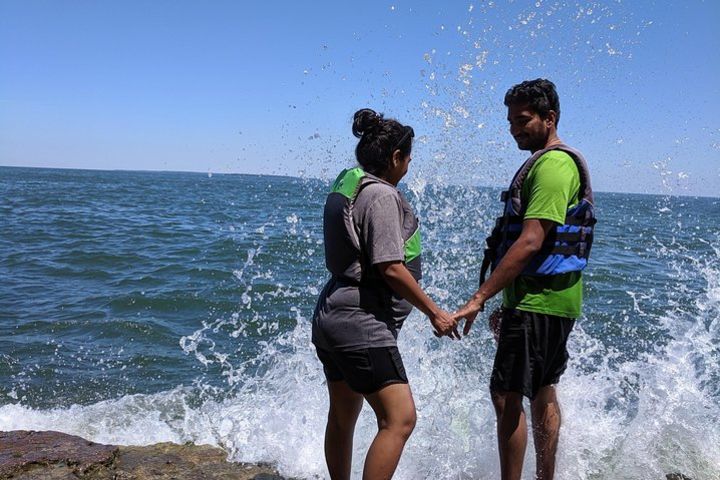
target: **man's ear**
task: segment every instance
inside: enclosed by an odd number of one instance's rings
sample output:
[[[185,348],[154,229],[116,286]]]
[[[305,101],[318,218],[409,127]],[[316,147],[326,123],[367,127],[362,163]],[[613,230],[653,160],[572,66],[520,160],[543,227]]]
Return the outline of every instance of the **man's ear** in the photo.
[[[556,126],[557,116],[557,114],[554,110],[550,110],[547,115],[548,116],[544,119],[548,124],[548,126]]]

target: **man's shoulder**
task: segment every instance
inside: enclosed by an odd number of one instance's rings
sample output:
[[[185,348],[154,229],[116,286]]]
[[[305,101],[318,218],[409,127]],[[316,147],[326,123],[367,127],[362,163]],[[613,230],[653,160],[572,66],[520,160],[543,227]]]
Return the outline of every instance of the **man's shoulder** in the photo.
[[[568,162],[574,164],[575,162],[572,156],[567,152],[563,150],[556,149],[545,152],[537,161],[535,166],[539,165],[543,163],[548,164],[546,163],[564,164]]]
[[[528,174],[530,179],[534,179],[537,177],[545,178],[551,176],[557,178],[558,176],[571,178],[575,177],[579,177],[579,171],[575,161],[569,153],[561,150],[552,150],[543,154],[535,163]]]
[[[568,201],[572,200],[578,191],[580,180],[579,169],[570,154],[562,151],[555,150],[544,153],[538,160],[528,174],[527,180],[523,186],[522,194],[527,206],[526,213],[527,218],[542,218],[561,223],[565,216],[565,209]]]

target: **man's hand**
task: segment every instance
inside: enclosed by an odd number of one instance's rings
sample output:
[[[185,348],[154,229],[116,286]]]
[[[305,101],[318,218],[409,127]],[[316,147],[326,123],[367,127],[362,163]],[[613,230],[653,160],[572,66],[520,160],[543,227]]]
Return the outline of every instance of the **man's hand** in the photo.
[[[452,339],[458,339],[462,338],[457,330],[458,321],[449,313],[443,310],[439,310],[432,315],[430,315],[430,320],[433,326],[435,335],[439,337],[447,335]]]
[[[476,318],[478,312],[483,311],[486,299],[483,295],[476,293],[464,306],[453,314],[454,319],[458,322],[461,318],[465,318],[465,324],[463,330],[463,335],[467,335],[471,329],[472,325]]]
[[[502,322],[502,308],[498,308],[492,312],[488,319],[488,325],[497,344],[499,340],[500,330]]]

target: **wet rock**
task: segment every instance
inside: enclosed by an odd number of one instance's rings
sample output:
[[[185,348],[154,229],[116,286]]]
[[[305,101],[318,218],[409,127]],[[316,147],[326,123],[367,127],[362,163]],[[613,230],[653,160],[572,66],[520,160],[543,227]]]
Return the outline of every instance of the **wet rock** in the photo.
[[[14,431],[10,432],[0,432],[0,480],[150,480],[284,480],[272,466],[264,464],[247,464],[227,462],[227,453],[220,448],[204,445],[162,443],[143,447],[129,447],[97,444],[78,437],[57,432]]]
[[[121,447],[116,462],[116,467],[118,471],[117,480],[142,480],[151,478],[155,480],[183,480],[200,479],[215,480],[226,479],[241,480],[282,479],[273,468],[267,465],[244,464],[228,462],[226,452],[220,448],[204,445],[197,446],[192,444],[180,445],[169,443],[162,443],[144,447]]]
[[[11,478],[22,478],[21,473],[45,469],[50,476],[42,477],[38,475],[29,478],[63,478],[63,472],[77,476],[82,475],[90,475],[93,471],[106,469],[113,464],[119,447],[92,443],[80,437],[49,431],[43,432],[21,431],[0,432],[0,479]]]

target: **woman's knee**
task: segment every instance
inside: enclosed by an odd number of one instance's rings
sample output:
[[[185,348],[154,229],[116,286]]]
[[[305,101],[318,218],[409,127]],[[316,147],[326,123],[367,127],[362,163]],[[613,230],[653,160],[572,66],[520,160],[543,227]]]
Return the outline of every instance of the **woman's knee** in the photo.
[[[417,421],[417,413],[413,407],[408,413],[403,424],[403,428],[408,438],[413,431],[416,425]]]
[[[417,421],[417,415],[414,407],[405,409],[401,412],[395,412],[395,414],[378,422],[380,429],[386,429],[405,439],[409,438],[415,428]]]
[[[409,418],[404,421],[393,424],[390,425],[388,429],[398,436],[406,440],[410,437],[415,427],[416,423],[416,418],[409,419]]]
[[[407,384],[392,384],[373,394],[371,394],[366,397],[376,414],[378,427],[379,430],[385,430],[406,438],[410,436],[417,422],[417,418],[414,401],[411,393]]]

